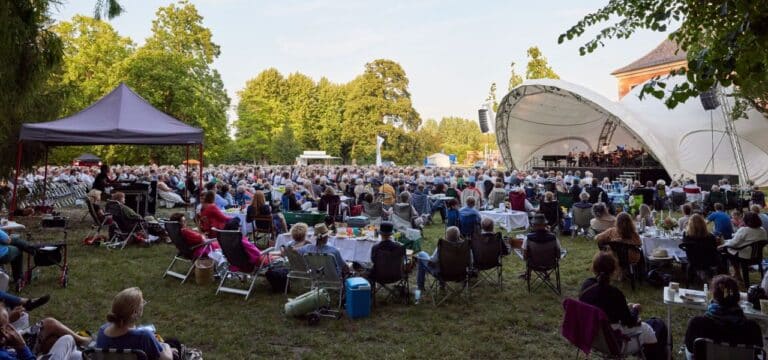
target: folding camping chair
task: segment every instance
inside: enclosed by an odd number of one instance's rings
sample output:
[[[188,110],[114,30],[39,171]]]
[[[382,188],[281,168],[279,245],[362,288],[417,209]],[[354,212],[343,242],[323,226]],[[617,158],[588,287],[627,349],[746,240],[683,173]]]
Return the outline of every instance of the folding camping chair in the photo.
[[[504,246],[501,233],[494,233],[487,236],[480,235],[471,240],[472,258],[473,258],[472,269],[477,275],[477,280],[473,286],[476,287],[483,281],[487,282],[492,285],[498,287],[499,290],[503,289],[503,277],[502,250]]]
[[[704,338],[697,338],[694,342],[694,347],[693,354],[695,359],[700,360],[728,359],[731,360],[743,360],[766,359],[766,354],[765,350],[758,346],[749,346],[741,344],[737,345],[732,345],[724,343],[716,343],[710,339]]]
[[[143,351],[135,349],[111,349],[89,348],[84,350],[82,354],[84,360],[147,360],[147,356]]]
[[[253,243],[258,245],[261,244],[262,239],[267,238],[263,245],[259,248],[267,248],[273,246],[276,236],[276,232],[273,220],[272,215],[264,215],[260,216],[256,216],[251,223],[252,225],[251,239]]]
[[[430,290],[434,306],[438,306],[454,295],[466,295],[465,299],[468,303],[471,295],[471,287],[469,286],[470,264],[471,253],[469,241],[463,241],[455,243],[440,239],[438,242],[438,259],[440,271],[432,282]],[[437,293],[440,288],[444,288],[444,293],[441,298]]]
[[[343,279],[336,269],[336,259],[332,254],[316,253],[309,253],[304,255],[304,258],[308,267],[308,272],[311,278],[313,289],[322,289],[338,291],[339,295],[339,299],[337,309],[341,310],[343,294]]]
[[[273,249],[267,249],[263,251],[262,255],[257,264],[251,263],[248,255],[242,244],[242,234],[240,230],[223,230],[213,229],[217,234],[217,238],[222,251],[228,262],[228,266],[225,273],[222,277],[216,292],[217,296],[221,291],[245,296],[245,300],[247,301],[255,285],[258,275],[262,275],[266,272],[268,253]],[[240,288],[228,287],[224,286],[226,282],[230,277],[246,280],[247,290]],[[232,265],[241,270],[236,271],[231,270]]]
[[[288,294],[289,287],[291,279],[302,280],[308,282],[312,280],[312,279],[309,273],[309,268],[304,257],[291,247],[283,246],[283,251],[287,259],[288,259],[289,271],[287,276],[284,294]]]
[[[418,215],[424,219],[423,223],[425,224],[431,223],[432,210],[430,201],[428,195],[424,194],[417,193],[413,193],[411,196],[411,204],[415,209],[418,213]]]
[[[102,244],[111,249],[117,248],[124,249],[130,240],[136,236],[137,232],[142,231],[146,232],[143,227],[141,221],[130,221],[123,218],[122,211],[120,204],[110,199],[105,207],[105,211],[110,213],[113,221],[110,224],[110,235],[109,242]]]
[[[194,246],[189,246],[182,237],[181,232],[181,226],[178,222],[167,221],[165,224],[165,228],[177,250],[177,254],[173,258],[170,264],[163,275],[163,278],[170,275],[175,278],[180,279],[182,284],[188,279],[194,268],[194,263],[200,257],[196,257],[194,253],[197,248],[209,246],[216,239],[209,239],[202,243]],[[188,267],[186,271],[182,273],[174,271],[173,268],[176,262],[188,263]]]
[[[574,239],[578,234],[578,233],[583,231],[584,236],[591,240],[592,237],[590,231],[591,224],[590,222],[593,217],[592,208],[582,208],[574,206],[572,209],[573,214],[572,239]]]
[[[613,240],[608,242],[602,247],[599,246],[599,249],[604,251],[608,249],[612,252],[617,259],[622,271],[628,275],[630,279],[630,283],[632,290],[635,290],[635,283],[641,279],[642,273],[641,269],[643,254],[641,247],[636,245],[632,245],[621,241],[622,240]],[[640,255],[640,261],[636,263],[629,262],[629,253],[636,253]]]
[[[561,284],[559,263],[563,254],[558,247],[556,241],[539,242],[533,241],[528,241],[525,259],[526,265],[526,279],[528,292],[531,293],[532,289],[535,290],[540,286],[545,285],[553,291],[556,295],[561,295]],[[553,274],[555,278],[554,284],[552,278]],[[536,276],[535,280],[532,276],[532,274]]]
[[[391,249],[378,248],[373,259],[372,258],[373,267],[369,278],[373,284],[372,293],[373,301],[373,305],[376,306],[376,296],[379,291],[383,290],[387,292],[387,300],[399,297],[404,300],[404,304],[408,304],[410,296],[409,293],[409,278],[408,274],[405,270],[405,266],[407,259],[405,246],[400,245]]]
[[[631,356],[644,358],[640,341],[641,330],[627,334],[616,333],[611,326],[610,321],[604,311],[592,305],[573,299],[564,299],[563,306],[565,313],[563,323],[561,327],[561,334],[573,345],[577,347],[576,358],[582,350],[589,358],[590,352],[594,352],[600,359],[625,359]],[[584,343],[590,339],[584,335],[590,325],[595,332],[589,343]],[[635,341],[637,345],[637,352],[628,352],[629,345]]]
[[[88,211],[88,213],[93,221],[91,226],[91,230],[86,234],[86,238],[100,235],[101,232],[104,227],[112,223],[112,218],[111,214],[105,213],[102,219],[99,219],[99,215],[96,211],[94,204],[87,197],[85,200]]]

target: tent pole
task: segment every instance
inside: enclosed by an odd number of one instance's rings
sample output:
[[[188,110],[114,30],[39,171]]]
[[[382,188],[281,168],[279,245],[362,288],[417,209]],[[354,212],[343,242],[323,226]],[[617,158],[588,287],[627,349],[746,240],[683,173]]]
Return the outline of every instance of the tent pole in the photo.
[[[187,144],[186,146],[185,144],[186,154],[186,174],[184,182],[185,181],[186,183],[186,178],[190,177],[189,176],[189,144]],[[185,197],[187,200],[186,204],[190,203],[189,202],[189,191],[186,185],[185,188]],[[186,209],[186,205],[185,206],[185,211]]]
[[[47,200],[47,185],[48,165],[48,153],[49,149],[47,145],[45,145],[45,152],[44,159],[45,165],[44,176],[43,193],[42,197],[43,201],[43,205],[45,205],[45,201]]]
[[[199,184],[198,189],[199,187],[199,203],[203,203],[202,202],[203,191],[202,193],[203,186],[203,166],[204,168],[203,159],[203,143],[199,144]]]
[[[17,196],[20,171],[21,167],[22,151],[22,142],[20,139],[17,143],[17,149],[16,164],[14,186],[12,199],[11,206],[9,212],[9,218],[13,221],[17,203]]]

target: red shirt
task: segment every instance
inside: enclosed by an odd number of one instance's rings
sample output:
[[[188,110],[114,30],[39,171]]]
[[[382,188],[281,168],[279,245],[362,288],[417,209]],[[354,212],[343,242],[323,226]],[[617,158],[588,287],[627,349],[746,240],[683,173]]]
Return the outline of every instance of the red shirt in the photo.
[[[232,219],[228,217],[214,204],[203,204],[200,214],[201,218],[201,228],[207,235],[212,237],[216,235],[212,233],[211,228],[224,229],[227,222]]]

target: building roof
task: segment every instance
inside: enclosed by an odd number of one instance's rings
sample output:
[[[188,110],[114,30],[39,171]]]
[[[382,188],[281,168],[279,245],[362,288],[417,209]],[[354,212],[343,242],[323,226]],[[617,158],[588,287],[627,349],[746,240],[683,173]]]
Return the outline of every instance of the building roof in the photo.
[[[687,53],[684,50],[680,49],[676,42],[667,38],[654,49],[644,56],[627,65],[612,72],[611,75],[616,75],[629,72],[652,67],[672,63],[686,60]]]

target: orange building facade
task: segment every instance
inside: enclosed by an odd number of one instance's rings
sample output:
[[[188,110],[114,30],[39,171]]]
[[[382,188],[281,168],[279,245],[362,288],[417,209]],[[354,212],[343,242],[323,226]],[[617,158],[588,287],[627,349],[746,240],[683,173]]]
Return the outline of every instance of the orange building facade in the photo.
[[[658,76],[663,77],[669,74],[670,72],[687,66],[686,52],[679,48],[675,42],[667,39],[649,53],[637,60],[623,67],[610,73],[617,78],[619,99],[623,97],[635,87],[642,84],[651,79]]]

